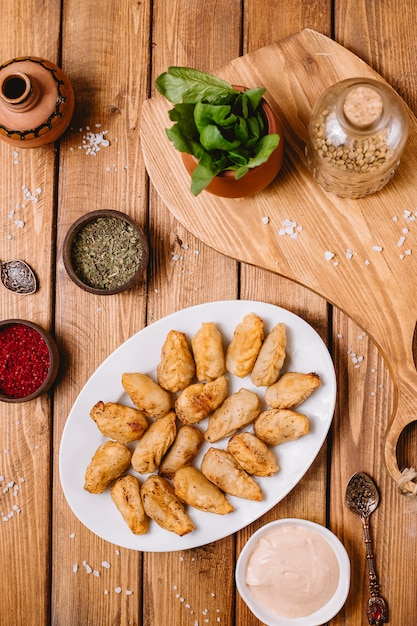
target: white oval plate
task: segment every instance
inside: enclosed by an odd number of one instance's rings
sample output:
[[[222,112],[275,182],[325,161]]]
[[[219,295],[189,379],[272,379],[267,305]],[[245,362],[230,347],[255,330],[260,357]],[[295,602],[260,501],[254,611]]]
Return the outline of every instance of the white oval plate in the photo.
[[[65,496],[73,512],[84,525],[99,537],[119,546],[142,551],[161,552],[193,548],[218,540],[236,532],[259,518],[287,495],[301,479],[316,457],[325,439],[332,421],[336,396],[336,381],[333,363],[326,346],[315,330],[300,317],[280,307],[256,301],[234,300],[214,302],[190,307],[172,314],[146,327],[126,341],[107,358],[89,379],[73,405],[64,428],[60,447],[59,466],[61,482]],[[184,332],[190,341],[203,322],[214,321],[222,333],[226,347],[231,340],[235,328],[245,315],[253,311],[263,319],[265,326],[265,336],[279,321],[287,326],[287,356],[282,371],[317,372],[323,384],[297,409],[310,418],[310,433],[296,440],[274,447],[280,469],[273,477],[256,478],[265,497],[259,502],[227,496],[236,510],[224,516],[204,512],[188,507],[188,513],[197,529],[182,537],[161,528],[152,520],[148,534],[137,536],[131,532],[112,501],[108,490],[102,494],[90,494],[83,489],[85,471],[96,449],[106,440],[88,414],[96,402],[118,402],[133,406],[122,386],[121,379],[123,372],[142,372],[156,380],[156,369],[167,333],[173,329]],[[249,377],[242,379],[229,375],[229,395],[244,386],[258,393],[263,402],[265,388],[254,387]],[[198,467],[209,445],[204,442],[194,463]],[[226,447],[227,440],[215,443],[215,447]],[[207,419],[198,425],[205,431]]]

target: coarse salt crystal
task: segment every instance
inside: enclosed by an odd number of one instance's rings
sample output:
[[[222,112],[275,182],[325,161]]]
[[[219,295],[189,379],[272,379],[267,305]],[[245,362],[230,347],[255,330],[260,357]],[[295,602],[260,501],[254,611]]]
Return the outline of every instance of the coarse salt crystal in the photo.
[[[107,561],[102,561],[102,566],[107,569],[111,568],[111,564]]]
[[[398,241],[397,244],[398,247],[401,247],[404,243],[406,239],[405,236],[401,236]]]
[[[374,245],[372,248],[372,250],[377,252],[381,252],[383,248],[381,247],[383,246],[378,245]]]
[[[72,572],[75,573],[79,572],[78,571],[78,564],[73,564],[72,568]]]
[[[115,590],[116,593],[119,594],[121,593],[122,589],[121,587],[116,587]]]
[[[333,259],[335,255],[334,253],[330,251],[326,251],[324,254],[326,260],[329,261]]]
[[[263,216],[262,219],[262,223],[264,224],[268,224],[269,222],[269,217],[267,216]]]

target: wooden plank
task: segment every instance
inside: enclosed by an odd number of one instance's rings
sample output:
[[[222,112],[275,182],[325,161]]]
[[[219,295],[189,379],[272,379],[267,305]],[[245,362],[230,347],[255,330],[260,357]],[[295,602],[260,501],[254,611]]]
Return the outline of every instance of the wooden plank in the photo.
[[[65,373],[55,397],[54,459],[53,546],[52,621],[64,625],[98,623],[102,624],[137,623],[141,600],[141,554],[106,543],[84,527],[71,512],[59,486],[58,453],[62,430],[73,402],[85,383],[98,366],[114,349],[146,324],[146,280],[140,282],[134,289],[116,296],[93,296],[81,290],[69,281],[62,263],[61,246],[68,228],[80,215],[99,208],[117,209],[131,215],[147,232],[147,186],[138,137],[138,123],[141,104],[148,94],[149,83],[150,0],[138,3],[130,0],[115,3],[110,0],[98,4],[66,0],[63,6],[63,65],[69,69],[75,93],[76,105],[72,126],[61,146],[58,194],[57,279],[59,285],[56,301],[56,326],[67,356],[64,362]],[[105,132],[110,144],[95,155],[82,147],[84,135],[87,146],[95,141],[95,134]],[[89,574],[86,565],[94,571]]]
[[[330,4],[326,1],[319,2],[310,7],[308,3],[288,1],[283,3],[275,1],[267,3],[260,12],[257,0],[250,0],[245,3],[245,13],[244,54],[270,44],[308,26],[328,35],[331,29],[331,17]],[[304,287],[261,268],[241,263],[241,286],[240,297],[267,301],[292,311],[310,323],[321,335],[327,343],[328,310],[327,302]],[[237,534],[237,556],[249,537],[261,526],[275,519],[290,517],[305,518],[326,525],[327,453],[326,443],[305,477],[287,497],[259,520]],[[237,594],[235,623],[256,626],[260,623],[253,615]]]
[[[173,626],[204,624],[208,618],[214,624],[218,618],[226,626],[233,626],[234,580],[234,539],[230,537],[221,541],[191,550],[161,554],[144,554],[144,626],[169,623]],[[154,234],[152,245],[155,251],[148,303],[148,320],[152,321],[179,309],[204,302],[236,298],[238,294],[238,282],[237,263],[215,252],[194,237],[171,216],[163,202],[151,186],[150,207],[150,227]],[[171,65],[186,65],[208,71],[239,54],[241,22],[240,0],[233,0],[223,4],[210,0],[202,2],[198,0],[153,0],[153,80]]]
[[[362,331],[336,311],[334,317],[335,362],[339,373],[339,398],[334,430],[334,458],[338,462],[331,465],[331,524],[343,539],[350,555],[354,555],[355,566],[353,570],[351,592],[346,605],[335,624],[366,622],[365,608],[369,595],[368,580],[361,524],[343,505],[345,485],[351,474],[359,470],[367,471],[377,482],[381,497],[380,505],[370,521],[380,590],[388,603],[390,623],[411,624],[417,621],[415,594],[417,579],[414,558],[416,550],[416,500],[400,496],[390,480],[385,467],[382,444],[396,400],[394,387],[389,368],[375,345]],[[417,52],[417,47],[412,30],[414,7],[410,2],[402,3],[400,12],[394,2],[380,3],[356,3],[353,12],[349,1],[343,0],[336,15],[335,36],[338,41],[370,64],[395,87],[415,113],[417,113],[415,83],[410,72]],[[415,466],[416,429],[411,426],[400,440],[402,450],[398,455],[400,468]],[[355,354],[362,359],[355,364]]]
[[[46,624],[48,619],[50,502],[50,444],[51,406],[48,395],[28,403],[14,404],[0,403],[0,434],[1,442],[0,463],[1,487],[0,560],[4,573],[0,582],[1,603],[0,608],[0,624],[23,623],[35,626],[40,623]],[[20,318],[34,321],[53,332],[53,292],[52,288],[55,220],[54,188],[55,155],[53,146],[31,150],[15,148],[1,141],[0,156],[3,171],[0,180],[1,213],[0,224],[0,240],[1,260],[21,258],[27,261],[38,275],[39,290],[30,296],[12,294],[1,287],[0,308],[1,319]],[[28,5],[24,0],[1,0],[0,6],[1,14],[7,17],[0,44],[0,64],[20,55],[41,56],[57,64],[60,18],[60,2],[53,0],[47,5]],[[27,23],[31,24],[29,37]]]

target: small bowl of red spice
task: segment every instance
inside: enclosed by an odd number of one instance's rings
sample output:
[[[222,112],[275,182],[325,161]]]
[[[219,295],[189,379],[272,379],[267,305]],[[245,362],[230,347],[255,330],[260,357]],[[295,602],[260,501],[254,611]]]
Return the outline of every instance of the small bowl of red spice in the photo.
[[[90,212],[82,216],[71,226],[66,235],[63,246],[62,253],[64,265],[69,276],[75,284],[84,290],[97,295],[112,295],[130,288],[141,278],[145,271],[148,263],[149,253],[148,241],[142,229],[131,217],[121,212],[109,209],[103,209]]]
[[[45,329],[35,323],[19,319],[8,319],[0,322],[0,401],[12,403],[25,402],[33,399],[45,393],[51,386],[55,380],[59,369],[59,352],[55,340]]]

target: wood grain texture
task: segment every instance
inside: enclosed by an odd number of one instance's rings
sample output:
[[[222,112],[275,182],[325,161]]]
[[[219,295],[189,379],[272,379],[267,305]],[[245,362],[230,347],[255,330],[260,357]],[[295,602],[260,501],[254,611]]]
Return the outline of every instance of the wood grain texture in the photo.
[[[342,274],[310,254],[309,261],[321,267],[312,291],[291,279],[303,269],[293,258],[294,247],[286,240],[278,269],[273,255],[267,269],[233,259],[197,236],[193,200],[187,209],[194,217],[189,224],[177,219],[147,176],[141,148],[140,123],[143,102],[155,95],[154,78],[172,64],[182,64],[213,72],[229,66],[234,77],[241,55],[252,54],[309,28],[334,39],[363,60],[398,90],[413,112],[417,114],[416,42],[413,29],[414,1],[404,0],[400,12],[396,0],[342,0],[336,4],[328,0],[130,0],[94,2],[75,0],[41,2],[0,0],[0,7],[7,20],[0,45],[3,61],[20,54],[37,54],[59,63],[70,77],[77,98],[72,125],[57,145],[18,153],[0,141],[1,178],[0,258],[23,257],[37,272],[40,288],[34,296],[16,297],[2,289],[0,300],[2,318],[19,316],[34,320],[55,332],[62,357],[61,373],[52,393],[22,406],[0,404],[0,508],[2,520],[17,504],[21,511],[0,524],[0,562],[5,573],[1,580],[0,624],[75,626],[215,626],[262,626],[238,596],[234,583],[235,561],[247,538],[264,523],[282,517],[307,518],[329,526],[346,545],[352,564],[351,590],[345,607],[331,622],[331,626],[357,626],[367,623],[365,612],[368,593],[365,553],[360,522],[344,506],[344,490],[351,473],[364,469],[376,479],[382,499],[371,521],[381,592],[388,601],[391,624],[417,624],[415,552],[417,531],[416,501],[399,495],[384,462],[384,436],[397,401],[395,379],[369,328],[367,333],[343,312],[319,295],[328,291],[324,278]],[[143,327],[168,314],[198,303],[235,298],[261,300],[285,307],[308,321],[328,344],[336,368],[338,392],[335,416],[329,437],[310,469],[292,492],[263,517],[231,537],[189,551],[140,554],[105,542],[83,527],[70,510],[61,490],[58,464],[61,435],[71,406],[90,375],[117,346]],[[148,275],[130,292],[109,298],[88,295],[71,284],[62,265],[61,246],[68,227],[81,214],[104,206],[128,212],[147,230],[151,251]],[[296,173],[295,162],[303,159],[303,134],[312,85],[318,91],[326,82],[317,73],[318,64],[300,64],[292,99],[279,107],[285,118],[299,97],[304,103],[299,117],[287,127],[289,152],[281,183],[292,188]],[[393,313],[384,288],[374,295],[371,275],[365,279],[377,313],[373,322],[377,331]],[[346,220],[341,238],[332,220],[322,246],[337,245],[341,258],[358,222]],[[399,465],[415,465],[416,430],[411,423],[399,440]],[[82,141],[89,125],[92,132],[107,130],[111,145],[94,156],[86,156]],[[311,244],[312,216],[301,189],[295,192],[296,218],[304,227],[306,249]],[[400,295],[415,277],[414,266],[408,265],[400,278]],[[409,289],[412,314],[400,331],[409,336],[415,323],[413,289]],[[24,202],[23,184],[31,190],[42,188],[38,202]],[[216,232],[223,232],[225,215],[221,202],[216,204]],[[274,240],[255,223],[266,251]],[[258,79],[260,72],[253,64],[244,76]],[[242,222],[252,213],[238,201]],[[278,77],[287,87],[289,66]],[[397,196],[392,189],[392,205],[400,216]],[[278,204],[284,218],[290,205]],[[356,276],[348,292],[355,295]],[[14,219],[24,219],[24,228],[19,228]],[[205,222],[204,206],[197,219]],[[343,216],[343,202],[335,210]],[[297,59],[306,59],[300,47]],[[315,209],[324,210],[323,198]],[[166,177],[175,182],[168,167]],[[409,365],[413,362],[410,340]]]

